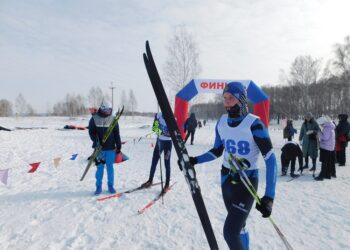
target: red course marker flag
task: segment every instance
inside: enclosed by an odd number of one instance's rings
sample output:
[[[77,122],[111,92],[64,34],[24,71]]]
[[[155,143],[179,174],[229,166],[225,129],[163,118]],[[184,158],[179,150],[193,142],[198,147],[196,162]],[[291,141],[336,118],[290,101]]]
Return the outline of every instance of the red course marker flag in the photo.
[[[39,166],[41,162],[36,162],[38,163],[33,163],[29,164],[32,168],[27,172],[29,173],[34,173],[37,169]]]

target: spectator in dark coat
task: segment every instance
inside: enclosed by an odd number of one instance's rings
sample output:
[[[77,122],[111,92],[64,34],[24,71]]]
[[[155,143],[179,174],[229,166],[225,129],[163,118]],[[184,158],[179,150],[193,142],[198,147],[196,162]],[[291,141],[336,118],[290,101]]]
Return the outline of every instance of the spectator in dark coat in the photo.
[[[336,127],[336,159],[338,164],[339,162],[339,166],[345,166],[346,160],[346,156],[345,151],[346,153],[346,148],[348,145],[350,129],[350,125],[348,121],[347,122],[348,116],[347,114],[338,114],[339,122],[337,126]]]
[[[308,167],[308,160],[309,156],[312,160],[313,167],[309,170],[311,171],[315,171],[316,169],[316,162],[318,155],[318,149],[319,145],[318,140],[318,133],[320,130],[319,126],[315,120],[314,120],[313,116],[309,111],[305,116],[305,120],[300,130],[299,139],[300,143],[302,146],[303,153],[305,161],[305,165],[303,168],[307,169]]]
[[[185,121],[184,128],[185,134],[187,130],[187,134],[185,140],[185,144],[191,134],[191,145],[193,145],[195,131],[197,126],[197,121],[194,113],[191,113],[190,117]]]

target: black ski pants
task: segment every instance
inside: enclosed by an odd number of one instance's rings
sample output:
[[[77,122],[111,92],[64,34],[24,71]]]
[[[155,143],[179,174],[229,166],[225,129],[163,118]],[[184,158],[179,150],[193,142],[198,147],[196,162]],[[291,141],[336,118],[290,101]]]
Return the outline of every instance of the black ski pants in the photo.
[[[221,171],[222,189],[222,193],[224,202],[228,213],[224,225],[223,232],[225,240],[230,249],[240,250],[244,250],[243,243],[240,237],[241,231],[244,227],[248,216],[254,202],[254,199],[242,182],[240,180],[238,175],[229,174],[229,170],[223,166]],[[254,177],[255,178],[249,177],[256,191],[258,186],[258,178]]]

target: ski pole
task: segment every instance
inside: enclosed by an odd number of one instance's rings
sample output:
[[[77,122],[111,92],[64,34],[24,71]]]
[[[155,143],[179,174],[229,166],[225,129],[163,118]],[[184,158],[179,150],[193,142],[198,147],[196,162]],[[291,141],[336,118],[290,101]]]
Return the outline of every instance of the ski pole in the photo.
[[[153,131],[151,132],[139,137],[137,141],[138,142],[140,142],[141,139],[145,137],[146,138],[154,133]]]
[[[240,179],[248,191],[260,206],[261,202],[260,197],[259,197],[255,188],[246,174],[244,170],[243,164],[242,160],[230,154],[229,162],[231,166],[231,170],[235,173],[239,174]],[[269,220],[285,245],[288,250],[293,250],[293,248],[290,244],[285,236],[272,218],[273,217],[269,216]],[[235,168],[232,168],[232,164],[233,166]]]
[[[161,151],[160,144],[159,135],[157,135],[157,144],[159,156],[160,173],[161,181],[161,192],[162,192],[164,187],[162,186],[164,186],[163,183],[162,166],[161,159],[162,161],[161,156]],[[164,199],[162,195],[162,204],[164,204]]]

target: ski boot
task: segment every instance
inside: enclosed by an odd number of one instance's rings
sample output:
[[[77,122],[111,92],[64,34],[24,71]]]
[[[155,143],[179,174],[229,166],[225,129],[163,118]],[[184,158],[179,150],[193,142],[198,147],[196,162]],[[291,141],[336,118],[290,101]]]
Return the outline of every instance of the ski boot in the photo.
[[[161,192],[162,196],[163,195],[170,190],[169,184],[167,183],[166,183]]]
[[[147,188],[151,187],[152,183],[152,182],[153,181],[149,180],[147,181],[140,186],[143,188]]]

